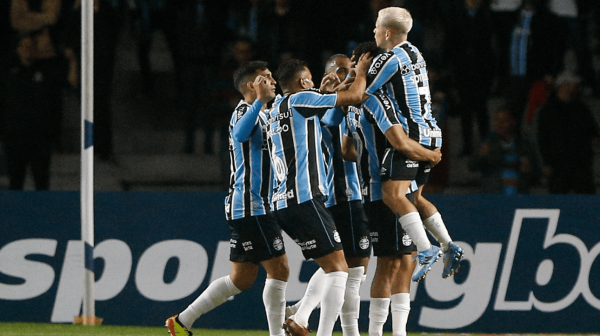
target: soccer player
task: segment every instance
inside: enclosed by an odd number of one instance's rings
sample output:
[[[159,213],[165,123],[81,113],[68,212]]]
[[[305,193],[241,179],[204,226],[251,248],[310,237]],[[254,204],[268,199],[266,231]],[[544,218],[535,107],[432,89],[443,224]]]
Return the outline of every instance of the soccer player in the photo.
[[[323,148],[327,170],[327,187],[329,194],[325,206],[330,212],[340,236],[346,261],[349,269],[344,300],[340,315],[341,325],[344,336],[360,336],[358,321],[360,306],[359,288],[366,277],[366,270],[372,250],[369,228],[362,202],[360,182],[356,163],[343,160],[341,144],[343,139],[343,124],[328,125],[322,122]],[[303,298],[292,306],[286,308],[286,315],[294,315],[297,320],[307,320],[310,315],[320,302],[324,277],[323,269],[318,269],[310,280]],[[344,82],[352,67],[352,62],[348,56],[341,54],[335,54],[326,62],[325,75],[335,74],[340,82]]]
[[[381,91],[388,96],[397,113],[394,114],[404,127],[407,135],[427,148],[441,148],[441,131],[431,113],[431,99],[425,61],[419,50],[407,40],[407,35],[412,27],[412,18],[407,10],[397,7],[388,7],[379,11],[374,32],[377,45],[387,51],[375,58],[369,70],[370,82],[365,92],[369,96]],[[423,186],[427,183],[431,167],[429,162],[412,160],[402,152],[392,147],[385,156],[382,163],[383,189],[383,200],[399,218],[400,223],[417,247],[418,264],[412,277],[412,281],[419,281],[423,279],[436,261],[445,253],[443,277],[452,276],[458,269],[463,252],[461,248],[452,242],[444,223],[436,207],[422,196]],[[420,188],[415,193],[415,204],[405,197],[406,191],[414,179]],[[441,248],[432,245],[429,241],[423,224],[440,244]]]
[[[317,336],[331,335],[334,325],[343,303],[346,284],[348,277],[348,268],[342,250],[341,240],[329,211],[325,208],[324,199],[327,195],[325,166],[323,160],[320,120],[328,109],[338,106],[352,105],[361,101],[366,83],[366,71],[371,59],[364,55],[357,64],[357,77],[352,85],[347,91],[333,92],[325,92],[314,88],[311,72],[303,61],[291,60],[282,62],[277,72],[278,81],[284,96],[277,98],[268,114],[268,140],[275,180],[272,199],[273,206],[283,228],[301,248],[305,259],[313,258],[324,271],[325,277],[321,299],[321,311]],[[307,334],[307,321],[298,320],[293,316],[286,320],[285,327],[287,332],[293,336]],[[334,108],[331,113],[338,113],[341,121],[342,114]],[[334,76],[328,75],[323,79],[327,81]]]
[[[234,85],[244,97],[239,103],[232,115],[229,128],[229,149],[231,161],[231,173],[229,193],[225,200],[226,217],[231,231],[230,242],[231,246],[230,259],[232,263],[232,274],[218,279],[211,283],[201,295],[182,312],[166,320],[166,326],[171,336],[192,335],[191,328],[194,322],[202,315],[222,304],[231,296],[251,287],[257,276],[259,263],[266,269],[267,277],[263,293],[263,298],[271,336],[282,336],[285,310],[285,292],[289,271],[281,231],[276,218],[270,210],[269,197],[271,190],[271,167],[266,141],[265,130],[258,121],[259,112],[275,97],[275,82],[265,62],[253,61],[234,72]]]
[[[344,158],[358,162],[363,185],[364,204],[369,220],[369,226],[371,230],[374,254],[377,258],[377,266],[371,288],[369,315],[369,336],[381,335],[391,306],[393,335],[406,335],[406,324],[410,309],[410,281],[416,263],[412,260],[415,253],[411,239],[398,225],[395,214],[382,201],[380,170],[380,161],[389,145],[386,135],[394,147],[412,159],[430,161],[435,165],[441,158],[441,151],[427,149],[406,136],[402,127],[397,125],[385,129],[385,134],[377,128],[377,120],[389,113],[395,114],[391,103],[385,95],[377,94],[369,97],[363,104],[348,107],[347,121],[343,146]],[[367,52],[377,56],[380,52],[374,42],[360,43],[353,53],[355,57]],[[412,199],[412,193],[418,189],[414,180],[407,192],[407,198]]]

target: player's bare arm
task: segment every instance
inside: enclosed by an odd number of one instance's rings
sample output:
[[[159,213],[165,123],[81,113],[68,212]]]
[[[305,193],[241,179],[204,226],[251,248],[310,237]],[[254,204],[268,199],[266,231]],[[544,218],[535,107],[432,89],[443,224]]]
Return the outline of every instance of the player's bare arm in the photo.
[[[335,106],[347,106],[357,104],[362,102],[363,95],[366,88],[366,73],[372,61],[372,57],[367,53],[362,55],[360,57],[356,67],[356,72],[357,74],[355,80],[347,91],[338,91],[338,98]]]
[[[395,149],[400,151],[408,158],[415,161],[429,161],[433,166],[441,161],[441,151],[439,147],[434,150],[429,150],[414,140],[407,136],[401,125],[394,125],[386,131],[385,135],[388,140]]]

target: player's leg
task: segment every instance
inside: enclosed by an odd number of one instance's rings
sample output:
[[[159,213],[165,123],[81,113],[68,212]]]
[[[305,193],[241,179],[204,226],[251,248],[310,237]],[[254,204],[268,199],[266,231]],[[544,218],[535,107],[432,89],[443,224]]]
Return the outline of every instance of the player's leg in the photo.
[[[254,283],[258,272],[258,265],[250,262],[232,262],[232,272],[228,275],[215,280],[205,289],[199,297],[195,300],[182,312],[177,316],[178,320],[183,326],[189,330],[197,319],[202,315],[225,303],[228,298],[235,295],[248,288]],[[167,319],[167,324],[170,322]]]
[[[427,230],[440,244],[441,249],[444,254],[444,269],[442,275],[445,278],[452,276],[458,271],[460,262],[463,255],[463,250],[457,244],[453,243],[441,215],[435,205],[425,198],[422,193],[423,192],[424,184],[419,186],[419,188],[414,194],[414,203],[420,214],[421,218],[424,218],[423,224]]]
[[[303,254],[306,259],[314,259],[323,270],[325,274],[321,298],[321,311],[317,336],[330,335],[343,303],[344,293],[348,276],[348,268],[345,260],[340,238],[330,213],[325,207],[322,200],[316,199],[299,204],[291,205],[284,209],[276,211],[283,229],[301,246]],[[293,316],[286,320],[286,330],[292,330],[296,334],[295,330],[301,329],[302,334],[307,334],[307,321],[298,320]]]
[[[406,233],[410,236],[418,251],[425,251],[430,249],[431,245],[428,238],[422,223],[418,212],[416,208],[406,196],[406,192],[412,181],[413,180],[388,180],[383,183],[382,190],[384,203],[398,216],[400,224]]]
[[[358,321],[360,310],[360,286],[366,276],[366,269],[368,264],[372,249],[367,217],[361,200],[347,201],[341,202],[329,208],[340,236],[346,261],[349,269],[344,298],[344,302],[341,310],[340,317],[341,325],[344,336],[360,336]]]
[[[400,259],[395,256],[378,256],[376,270],[371,286],[371,297],[369,311],[369,336],[381,336],[383,332],[383,326],[387,320],[389,310],[390,298],[393,277],[400,267]]]
[[[267,275],[263,292],[263,301],[265,308],[269,329],[270,336],[285,335],[282,326],[285,320],[285,293],[287,285],[287,280],[289,276],[289,268],[286,254],[262,262],[262,266],[266,269]]]
[[[436,246],[432,246],[428,238],[421,219],[417,209],[407,197],[406,192],[414,180],[420,185],[426,183],[427,174],[430,170],[428,163],[409,160],[400,153],[393,155],[385,155],[382,165],[382,171],[386,171],[382,178],[383,184],[382,189],[384,202],[391,208],[398,217],[398,221],[403,229],[410,237],[417,248],[418,254],[417,253],[418,264],[412,277],[412,281],[420,281],[425,277],[433,265],[442,255],[440,248]],[[418,183],[422,180],[426,181],[423,183]]]
[[[416,251],[411,254],[406,254],[401,257],[400,264],[392,282],[391,295],[390,300],[392,319],[392,328],[393,336],[406,336],[406,326],[410,310],[410,294],[411,276],[414,271],[416,263],[413,258],[416,256]]]

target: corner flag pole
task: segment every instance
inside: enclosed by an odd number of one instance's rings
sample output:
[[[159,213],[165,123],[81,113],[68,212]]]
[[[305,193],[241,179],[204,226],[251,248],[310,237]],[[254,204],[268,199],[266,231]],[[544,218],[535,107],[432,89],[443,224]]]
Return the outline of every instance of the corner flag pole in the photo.
[[[93,183],[94,171],[93,152],[93,71],[94,61],[93,56],[94,28],[93,16],[94,0],[81,0],[81,98],[81,185],[80,189],[81,217],[81,237],[83,244],[83,279],[84,283],[83,304],[82,315],[79,321],[85,325],[96,325],[94,290],[95,277],[94,272],[94,206]]]

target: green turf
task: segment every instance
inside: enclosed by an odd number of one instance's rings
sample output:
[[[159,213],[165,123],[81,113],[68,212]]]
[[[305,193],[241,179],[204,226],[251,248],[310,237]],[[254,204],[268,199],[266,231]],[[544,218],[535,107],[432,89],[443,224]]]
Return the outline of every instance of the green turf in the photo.
[[[126,336],[168,336],[166,328],[162,327],[117,326],[110,326],[106,325],[98,326],[87,326],[67,324],[18,323],[0,323],[0,336],[27,335],[54,335],[59,336],[82,335]],[[226,330],[204,329],[192,329],[194,336],[268,336],[268,332],[263,330]],[[443,333],[445,334],[430,333],[409,333],[408,336],[440,335],[447,336],[482,336],[485,334],[467,334],[463,333],[457,334]],[[342,332],[334,332],[332,336],[342,336]],[[391,336],[391,333],[384,333],[384,336]],[[367,332],[363,332],[362,335],[367,336]],[[309,335],[315,336],[314,331]],[[518,334],[510,334],[510,336],[514,336]],[[544,336],[550,336],[548,333]]]

